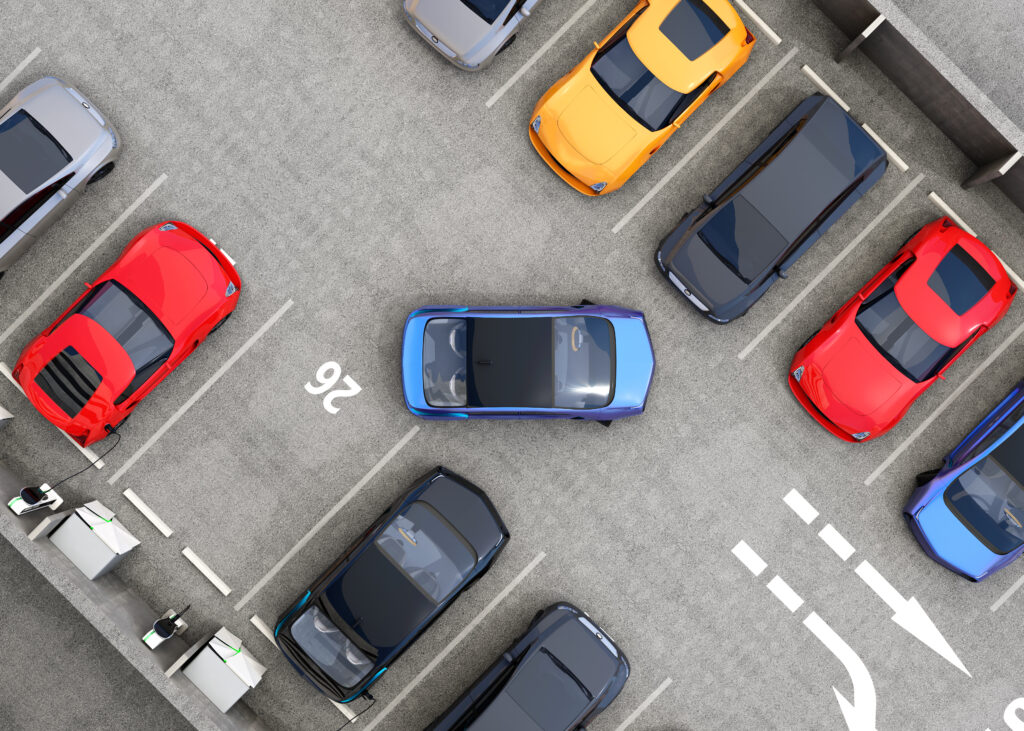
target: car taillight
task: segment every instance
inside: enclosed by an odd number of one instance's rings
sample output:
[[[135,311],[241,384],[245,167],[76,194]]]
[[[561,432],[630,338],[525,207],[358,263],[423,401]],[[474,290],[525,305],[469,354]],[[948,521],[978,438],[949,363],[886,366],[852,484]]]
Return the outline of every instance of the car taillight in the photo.
[[[14,370],[12,374],[13,379],[17,382],[20,378],[20,375],[23,369],[23,365],[19,364]]]
[[[745,42],[744,40],[744,45],[748,45],[754,43],[756,39],[748,28]]]

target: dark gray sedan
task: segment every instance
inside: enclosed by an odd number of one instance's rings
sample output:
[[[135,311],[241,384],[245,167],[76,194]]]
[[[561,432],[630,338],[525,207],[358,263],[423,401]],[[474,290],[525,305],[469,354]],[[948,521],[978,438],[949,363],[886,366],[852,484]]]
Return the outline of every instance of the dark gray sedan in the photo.
[[[103,178],[113,170],[121,151],[120,139],[115,129],[76,88],[57,78],[47,77],[32,83],[0,110],[0,277],[11,266],[90,184]]]
[[[521,23],[541,0],[404,0],[405,15],[410,25],[447,60],[464,70],[477,71],[487,67],[495,57],[513,43]]]

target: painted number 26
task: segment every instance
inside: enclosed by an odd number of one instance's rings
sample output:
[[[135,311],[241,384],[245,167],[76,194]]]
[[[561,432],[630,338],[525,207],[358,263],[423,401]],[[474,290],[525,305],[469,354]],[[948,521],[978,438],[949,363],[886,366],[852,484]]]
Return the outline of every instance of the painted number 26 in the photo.
[[[319,367],[315,377],[319,384],[318,386],[308,382],[304,386],[308,393],[315,395],[325,394],[323,401],[323,407],[331,414],[338,414],[341,408],[333,404],[338,398],[350,398],[361,392],[361,387],[348,375],[342,376],[341,366],[337,362],[329,361]],[[339,380],[343,380],[346,388],[334,390],[330,390],[337,384]]]

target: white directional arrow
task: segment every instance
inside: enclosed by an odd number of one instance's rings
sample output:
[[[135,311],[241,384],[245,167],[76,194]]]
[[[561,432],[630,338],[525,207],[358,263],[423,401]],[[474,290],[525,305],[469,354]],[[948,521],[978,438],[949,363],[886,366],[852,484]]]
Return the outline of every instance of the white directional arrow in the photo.
[[[856,569],[857,574],[894,612],[893,621],[971,678],[971,675],[941,633],[915,598],[906,599],[867,561],[862,561]]]
[[[836,698],[850,731],[876,731],[877,698],[873,681],[866,666],[853,649],[813,611],[802,622],[842,663],[853,681],[854,693],[854,703],[850,702],[833,686]]]

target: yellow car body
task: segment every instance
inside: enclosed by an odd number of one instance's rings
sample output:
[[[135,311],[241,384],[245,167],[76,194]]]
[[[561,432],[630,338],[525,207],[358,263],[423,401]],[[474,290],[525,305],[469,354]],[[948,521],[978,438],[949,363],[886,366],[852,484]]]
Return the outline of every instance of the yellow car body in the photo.
[[[604,195],[618,189],[654,154],[695,110],[745,63],[756,40],[727,0],[643,0],[569,73],[548,90],[538,102],[531,117],[529,135],[538,153],[564,181],[586,196]],[[609,78],[618,78],[617,70],[600,80],[594,69],[594,61],[608,57],[601,67],[613,62],[612,55],[622,56],[638,70],[640,64],[663,86],[653,84],[669,103],[676,93],[680,100],[666,119],[654,123],[610,92]],[[718,17],[704,20],[725,35],[695,59],[689,59],[666,33],[690,32],[679,24],[692,15],[695,6]],[[637,97],[652,92],[650,88],[636,92]]]

